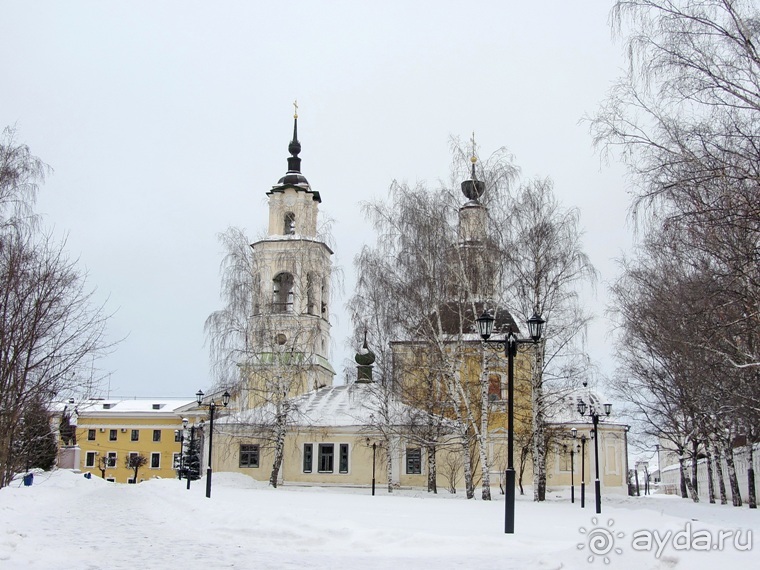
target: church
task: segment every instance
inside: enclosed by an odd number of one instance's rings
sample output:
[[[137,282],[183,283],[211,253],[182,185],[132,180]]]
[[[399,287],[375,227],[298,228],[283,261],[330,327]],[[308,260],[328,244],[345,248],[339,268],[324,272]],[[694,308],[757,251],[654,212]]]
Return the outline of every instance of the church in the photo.
[[[214,423],[213,470],[240,472],[275,486],[284,484],[361,486],[406,487],[429,487],[431,447],[423,442],[417,426],[431,417],[432,410],[420,408],[410,395],[419,387],[427,362],[416,344],[401,338],[391,343],[395,368],[393,385],[373,381],[374,356],[367,338],[356,356],[356,378],[345,385],[334,385],[335,372],[329,361],[330,331],[330,283],[333,252],[318,232],[319,207],[323,199],[302,173],[296,113],[286,172],[268,191],[268,229],[266,237],[250,245],[253,250],[251,332],[246,360],[239,363],[240,381],[228,389],[232,399]],[[582,471],[586,482],[592,481],[593,447],[579,444],[598,436],[602,488],[616,492],[625,492],[627,468],[627,426],[608,419],[599,425],[598,434],[576,413],[577,397],[570,395],[559,402],[548,419],[554,438],[547,452],[548,486],[579,484]],[[506,357],[491,356],[488,367],[488,477],[481,472],[474,479],[503,492],[506,457]],[[464,465],[458,417],[449,409],[436,414],[435,477],[438,489],[462,489]],[[472,379],[472,390],[478,391],[478,378],[484,372],[483,347],[475,327],[476,316],[486,307],[477,304],[477,309],[443,316],[457,340],[462,374]],[[484,253],[477,245],[486,242],[486,212],[478,200],[484,185],[476,179],[473,156],[472,178],[461,185],[466,199],[459,212],[459,244],[466,243],[467,255],[481,261]],[[515,360],[515,438],[530,437],[530,378],[532,363],[529,352],[520,351]],[[520,331],[509,312],[500,309],[495,315],[497,329]],[[531,481],[529,460],[522,456],[523,465],[518,466],[527,484]],[[484,274],[474,281],[483,292],[494,286]],[[583,396],[601,407],[601,399],[589,393]]]

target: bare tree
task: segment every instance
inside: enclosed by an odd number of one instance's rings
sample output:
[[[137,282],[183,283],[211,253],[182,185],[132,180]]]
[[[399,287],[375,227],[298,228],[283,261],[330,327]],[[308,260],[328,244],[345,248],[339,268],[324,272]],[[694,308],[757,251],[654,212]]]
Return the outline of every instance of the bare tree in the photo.
[[[21,466],[22,459],[12,452],[25,411],[36,402],[49,401],[54,395],[87,396],[93,385],[91,370],[92,360],[111,348],[103,337],[108,317],[101,306],[92,305],[92,293],[85,288],[85,276],[65,253],[64,246],[38,230],[38,220],[33,213],[33,200],[45,169],[44,165],[30,153],[26,146],[15,143],[13,130],[6,130],[0,143],[0,488],[8,483]]]
[[[141,454],[134,454],[130,453],[125,459],[124,466],[129,469],[133,469],[133,483],[137,484],[138,480],[138,475],[139,469],[143,467],[148,464],[148,458]]]

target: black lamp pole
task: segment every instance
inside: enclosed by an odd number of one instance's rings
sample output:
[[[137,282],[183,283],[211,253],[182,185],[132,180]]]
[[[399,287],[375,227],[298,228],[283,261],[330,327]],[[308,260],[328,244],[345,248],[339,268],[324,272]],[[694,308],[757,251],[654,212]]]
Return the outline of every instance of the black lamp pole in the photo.
[[[514,534],[515,477],[515,473],[513,457],[514,423],[514,358],[517,352],[517,346],[522,343],[537,344],[541,337],[545,320],[535,313],[527,322],[531,339],[519,340],[510,328],[504,340],[489,340],[494,324],[495,318],[485,311],[476,321],[479,333],[484,343],[492,343],[503,344],[508,362],[508,448],[507,453],[508,463],[505,475],[505,533]]]
[[[581,475],[581,508],[585,508],[585,446],[587,439],[585,434],[580,437],[581,443],[581,468],[582,466]]]
[[[373,457],[372,480],[372,496],[375,496],[376,473],[376,453],[377,443],[373,442],[372,446],[373,452]]]
[[[600,413],[593,404],[588,405],[582,400],[578,400],[577,409],[581,416],[584,416],[588,407],[588,414],[592,419],[594,434],[595,460],[595,468],[596,476],[595,480],[596,508],[596,513],[601,514],[601,488],[599,476],[599,458],[598,445],[599,435],[598,428]],[[611,412],[611,404],[603,404],[604,412],[608,417]]]
[[[212,399],[208,405],[210,413],[209,440],[208,460],[206,486],[206,497],[211,498],[212,472],[212,451],[214,415],[216,407],[216,402]],[[222,397],[222,402],[224,407],[227,407],[231,396],[226,390]],[[199,406],[202,404],[204,394],[200,389],[196,394],[196,398]]]
[[[572,427],[571,432],[573,440],[572,441],[570,450],[571,464],[571,503],[574,503],[574,456],[576,443],[575,442],[577,435],[577,429]]]

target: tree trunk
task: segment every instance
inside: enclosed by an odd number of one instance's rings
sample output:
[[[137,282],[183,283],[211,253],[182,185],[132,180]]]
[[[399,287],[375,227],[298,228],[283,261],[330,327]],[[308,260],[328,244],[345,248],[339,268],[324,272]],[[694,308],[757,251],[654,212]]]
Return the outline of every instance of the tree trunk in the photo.
[[[491,500],[490,477],[490,462],[488,454],[489,407],[489,383],[488,376],[485,372],[485,351],[482,357],[481,368],[484,372],[480,374],[481,380],[481,407],[480,432],[478,436],[478,440],[481,468],[482,500]]]
[[[463,471],[467,499],[473,499],[475,492],[472,469],[470,459],[470,452],[469,439],[466,428],[462,422],[459,422],[460,427],[460,443],[462,451]]]
[[[686,478],[683,463],[683,454],[682,450],[678,450],[680,451],[679,460],[679,468],[680,486],[681,498],[688,498],[688,492],[686,482]]]
[[[427,452],[428,475],[427,490],[437,495],[437,473],[436,450],[435,444],[427,446],[426,450]]]
[[[683,464],[685,459],[682,454],[679,458],[679,463],[681,472],[682,482],[687,488],[688,492],[687,496],[682,498],[687,498],[689,493],[691,495],[693,502],[698,503],[699,501],[699,497],[694,488],[691,479],[685,476],[685,470]]]
[[[543,367],[541,346],[536,347],[534,367],[532,371],[532,418],[533,440],[533,473],[534,501],[545,501],[546,485],[546,442],[543,383],[542,371]]]
[[[692,443],[691,462],[691,480],[693,491],[697,496],[699,492],[698,479],[698,441],[694,440]]]
[[[712,451],[711,446],[708,439],[706,446],[706,451],[707,449],[706,458],[707,475],[708,491],[708,500],[710,504],[714,504],[715,502],[714,475],[713,477]]]
[[[725,451],[725,457],[727,465],[730,487],[731,487],[732,501],[733,506],[738,507],[742,506],[742,501],[734,462],[733,449],[728,445]]]
[[[756,509],[757,507],[756,497],[755,476],[753,461],[754,461],[754,443],[749,437],[747,442],[748,446],[748,504],[750,509]]]
[[[722,470],[722,457],[719,446],[714,448],[714,456],[715,468],[717,472],[718,476],[718,485],[721,505],[727,504],[727,496],[725,482],[724,478],[724,474]]]
[[[276,417],[275,430],[275,450],[273,464],[269,482],[272,487],[277,488],[279,475],[283,459],[286,429],[285,422],[285,414],[280,408],[282,404],[278,404],[278,412]]]

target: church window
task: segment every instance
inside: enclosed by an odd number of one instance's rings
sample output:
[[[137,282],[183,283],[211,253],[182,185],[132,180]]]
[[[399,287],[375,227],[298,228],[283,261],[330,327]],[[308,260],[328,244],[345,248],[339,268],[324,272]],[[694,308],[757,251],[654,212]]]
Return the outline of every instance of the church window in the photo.
[[[294,281],[293,277],[290,273],[284,272],[278,274],[273,281],[273,312],[280,313],[288,312],[292,311],[293,299],[294,294],[293,289]]]
[[[292,212],[287,212],[284,217],[284,235],[291,235],[295,234],[295,214]]]
[[[303,467],[303,471],[306,473],[312,473],[313,453],[313,444],[304,444]]]
[[[502,400],[501,380],[500,376],[491,374],[493,375],[489,375],[488,393],[488,397],[489,401],[495,401]]]
[[[239,452],[239,467],[244,468],[259,468],[259,445],[255,444],[241,444]]]
[[[406,448],[406,474],[422,474],[421,456],[422,456],[420,448]]]
[[[349,448],[348,444],[340,444],[339,465],[339,473],[348,473],[349,455]]]
[[[314,278],[312,273],[307,273],[307,284],[306,288],[307,292],[307,312],[310,314],[316,314],[316,306],[314,296]]]
[[[328,307],[327,303],[328,295],[328,288],[327,279],[323,278],[321,286],[321,312],[324,317],[327,317]]]
[[[570,451],[565,444],[562,448],[559,459],[560,459],[560,465],[559,467],[560,471],[571,471],[571,456]]]
[[[323,472],[332,473],[334,470],[334,444],[319,444],[318,451],[318,471]]]

